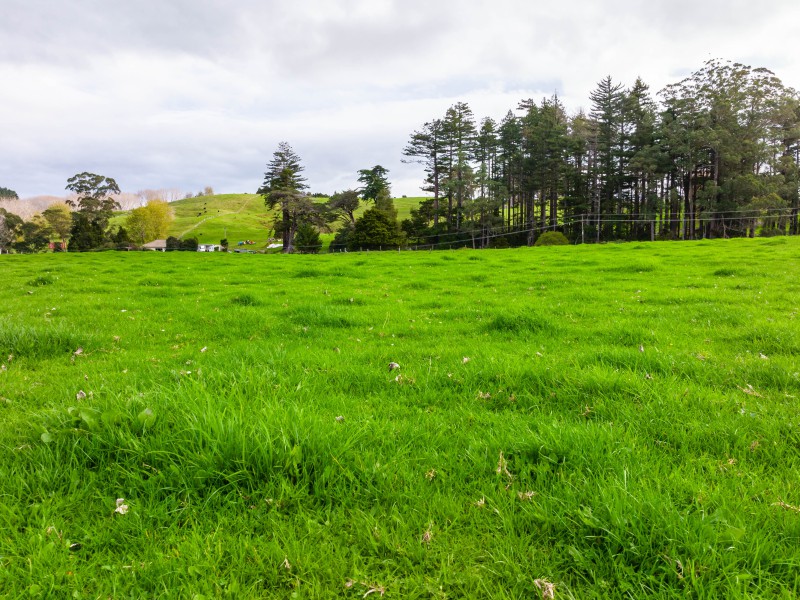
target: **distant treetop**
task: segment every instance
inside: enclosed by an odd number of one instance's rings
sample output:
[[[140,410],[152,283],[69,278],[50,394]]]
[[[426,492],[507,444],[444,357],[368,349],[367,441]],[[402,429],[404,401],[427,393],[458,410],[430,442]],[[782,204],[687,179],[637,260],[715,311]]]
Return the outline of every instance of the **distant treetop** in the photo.
[[[0,199],[4,199],[17,200],[19,199],[18,194],[14,191],[8,188],[0,187]]]

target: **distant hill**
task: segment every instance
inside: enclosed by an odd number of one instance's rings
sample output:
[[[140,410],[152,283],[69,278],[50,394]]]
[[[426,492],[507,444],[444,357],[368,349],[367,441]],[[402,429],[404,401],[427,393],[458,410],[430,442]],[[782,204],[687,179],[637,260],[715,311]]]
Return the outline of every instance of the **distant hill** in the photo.
[[[39,196],[35,197],[16,200],[0,200],[0,207],[21,217],[26,220],[43,211],[53,204],[64,203],[64,197],[50,196]]]

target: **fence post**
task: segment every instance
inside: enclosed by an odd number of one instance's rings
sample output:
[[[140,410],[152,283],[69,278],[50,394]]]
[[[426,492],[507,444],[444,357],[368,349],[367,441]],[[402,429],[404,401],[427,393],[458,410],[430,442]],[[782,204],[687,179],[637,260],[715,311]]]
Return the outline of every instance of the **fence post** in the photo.
[[[584,232],[584,219],[585,215],[581,214],[581,243],[583,244],[585,243]]]

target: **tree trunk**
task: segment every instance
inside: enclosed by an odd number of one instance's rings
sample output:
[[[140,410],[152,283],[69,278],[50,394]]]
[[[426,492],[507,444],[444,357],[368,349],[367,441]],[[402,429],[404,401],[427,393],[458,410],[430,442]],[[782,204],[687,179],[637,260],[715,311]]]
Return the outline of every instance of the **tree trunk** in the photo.
[[[283,244],[282,253],[292,253],[292,237],[290,229],[290,214],[288,208],[282,208],[282,224],[283,222],[282,241]]]

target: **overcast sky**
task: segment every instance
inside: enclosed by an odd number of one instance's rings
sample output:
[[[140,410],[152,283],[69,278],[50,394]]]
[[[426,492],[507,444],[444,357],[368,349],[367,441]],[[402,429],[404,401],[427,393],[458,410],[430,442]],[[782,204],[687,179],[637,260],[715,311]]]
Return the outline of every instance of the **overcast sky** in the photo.
[[[125,0],[0,0],[0,186],[12,188],[22,197],[46,194],[63,195],[67,178],[83,170],[114,177],[125,192],[168,187],[195,192],[210,184],[217,192],[254,192],[262,182],[265,165],[281,140],[288,141],[302,160],[312,191],[330,192],[356,186],[357,170],[380,164],[389,169],[395,195],[417,195],[424,175],[418,166],[400,163],[408,135],[458,101],[469,102],[478,120],[487,115],[499,120],[521,100],[559,94],[570,113],[589,106],[588,95],[606,74],[628,86],[640,75],[654,92],[694,71],[710,58],[722,58],[771,69],[790,87],[800,88],[800,2],[794,0],[583,0],[563,1],[509,0]]]

